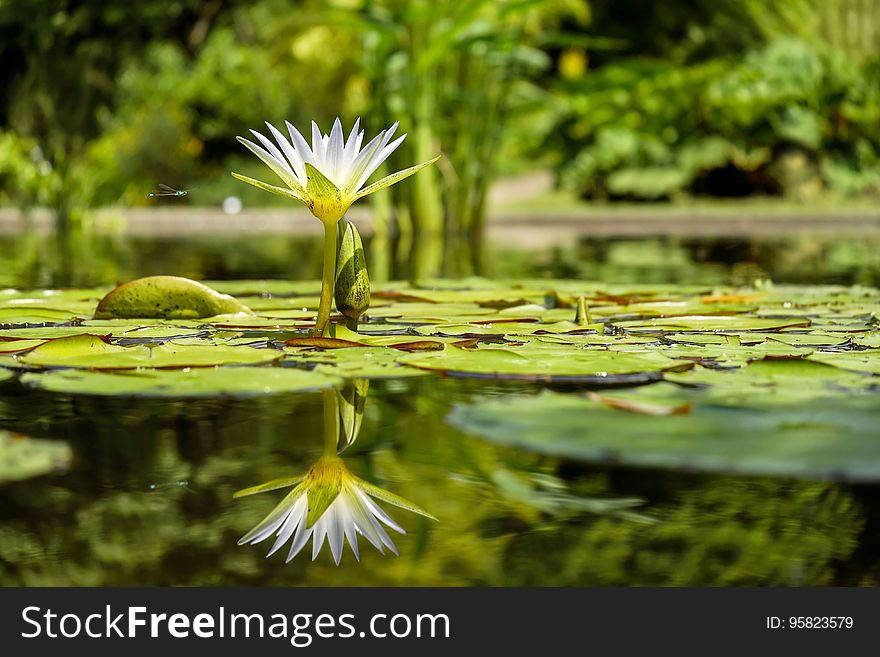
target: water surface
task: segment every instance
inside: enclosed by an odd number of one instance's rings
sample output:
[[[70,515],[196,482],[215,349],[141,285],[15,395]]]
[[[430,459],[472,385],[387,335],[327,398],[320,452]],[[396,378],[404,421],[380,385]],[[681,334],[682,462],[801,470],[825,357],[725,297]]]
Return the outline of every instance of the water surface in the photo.
[[[445,422],[452,407],[492,396],[538,395],[543,386],[429,377],[372,383],[359,440],[343,455],[351,471],[428,509],[440,522],[391,509],[408,534],[394,537],[401,557],[383,556],[362,543],[360,564],[347,550],[338,568],[326,548],[314,563],[304,553],[285,565],[284,550],[266,559],[267,543],[239,547],[236,542],[282,498],[283,490],[233,501],[234,490],[304,472],[322,452],[322,414],[320,393],[199,401],[119,399],[51,394],[0,382],[0,427],[31,436],[69,441],[75,455],[69,471],[0,486],[0,584],[7,585],[758,585],[876,585],[880,579],[878,487],[806,480],[715,475],[591,465],[496,446]],[[569,247],[526,252],[488,250],[483,259],[496,276],[569,277],[635,283],[745,284],[761,278],[782,282],[876,284],[880,278],[879,245],[866,239],[795,236],[788,238],[689,239],[673,237],[585,240]],[[319,250],[311,238],[272,236],[162,240],[92,237],[61,247],[46,236],[19,236],[0,239],[0,286],[50,286],[63,275],[76,286],[104,285],[158,272],[202,279],[314,278]],[[60,273],[55,257],[60,247],[69,259]]]

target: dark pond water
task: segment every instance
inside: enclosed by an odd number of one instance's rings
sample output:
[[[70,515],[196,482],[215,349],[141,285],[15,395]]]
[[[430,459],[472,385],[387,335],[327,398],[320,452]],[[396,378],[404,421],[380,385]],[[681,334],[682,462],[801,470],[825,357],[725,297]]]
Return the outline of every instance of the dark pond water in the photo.
[[[528,453],[492,444],[451,426],[446,419],[453,406],[489,397],[536,395],[542,387],[435,378],[372,382],[358,441],[342,455],[350,471],[429,510],[438,523],[388,506],[408,535],[393,535],[400,557],[383,556],[362,542],[360,564],[347,551],[337,568],[325,547],[314,563],[304,553],[285,565],[283,552],[266,559],[267,544],[237,546],[238,539],[259,522],[285,494],[282,490],[234,500],[234,490],[305,472],[322,452],[322,394],[282,394],[263,398],[188,401],[119,399],[51,394],[0,383],[0,427],[27,435],[69,441],[75,456],[68,472],[0,485],[0,582],[4,585],[714,585],[877,585],[880,581],[880,496],[876,487],[804,480],[717,475],[597,466]],[[681,238],[592,241],[540,252],[487,251],[490,275],[575,277],[624,282],[746,283],[755,280],[876,284],[880,281],[880,252],[876,239],[800,237],[753,240],[692,240]],[[314,278],[319,256],[314,240],[281,236],[175,240],[84,239],[60,247],[44,236],[0,238],[0,286],[48,286],[64,277],[73,285],[87,287],[159,272],[203,279],[262,278]],[[56,255],[67,257],[59,271]]]

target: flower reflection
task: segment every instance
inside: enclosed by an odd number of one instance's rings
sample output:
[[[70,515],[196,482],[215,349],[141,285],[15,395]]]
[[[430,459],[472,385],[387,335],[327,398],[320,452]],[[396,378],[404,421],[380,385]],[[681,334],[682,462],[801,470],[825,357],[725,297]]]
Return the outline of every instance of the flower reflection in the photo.
[[[398,552],[385,527],[405,535],[405,530],[376,503],[381,501],[435,520],[434,516],[408,500],[376,486],[352,474],[337,453],[354,443],[360,428],[367,388],[366,381],[354,382],[338,393],[332,390],[324,392],[324,410],[325,454],[301,477],[274,480],[236,493],[237,497],[293,486],[293,490],[256,526],[239,540],[239,545],[258,543],[274,536],[275,540],[267,555],[272,555],[290,541],[286,562],[292,560],[312,540],[312,560],[316,559],[326,540],[334,561],[339,565],[346,541],[356,559],[360,558],[358,536],[362,536],[383,555],[386,549],[397,556]]]
[[[362,536],[383,555],[386,548],[397,556],[398,550],[383,525],[401,534],[407,533],[373,500],[380,500],[432,519],[437,519],[416,505],[353,475],[338,456],[331,455],[320,458],[295,488],[266,518],[240,540],[239,544],[255,544],[275,535],[276,539],[267,556],[272,555],[290,540],[291,542],[286,561],[292,560],[312,538],[312,559],[317,558],[326,539],[335,563],[339,565],[346,540],[355,556],[359,561],[358,535]],[[241,495],[249,493],[242,490]]]

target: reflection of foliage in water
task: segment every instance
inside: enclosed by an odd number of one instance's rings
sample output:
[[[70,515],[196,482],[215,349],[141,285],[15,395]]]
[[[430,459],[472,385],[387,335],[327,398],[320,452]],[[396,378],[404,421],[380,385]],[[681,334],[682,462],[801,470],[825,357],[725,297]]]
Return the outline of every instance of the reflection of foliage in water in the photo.
[[[593,237],[566,248],[520,251],[501,246],[491,247],[485,258],[486,267],[482,274],[498,278],[517,277],[575,278],[618,282],[746,285],[765,277],[777,282],[876,285],[880,282],[880,253],[876,239],[867,233],[856,237],[795,234],[784,237],[642,237],[631,239]],[[243,279],[309,279],[320,269],[320,250],[312,237],[265,235],[210,236],[166,239],[99,235],[82,230],[75,233],[66,249],[72,265],[70,284],[77,286],[107,285],[145,275],[161,274],[185,276],[199,280]],[[0,238],[0,287],[31,288],[52,285],[59,277],[59,267],[50,237],[31,232],[11,239]],[[453,277],[474,272],[452,266],[447,273]],[[291,258],[293,252],[304,256]]]
[[[606,518],[599,518],[587,529],[569,527],[551,537],[537,532],[516,537],[508,546],[503,560],[518,581],[526,585],[617,585],[682,586],[698,584],[718,586],[745,586],[757,584],[776,586],[827,585],[838,583],[835,569],[853,553],[863,523],[858,504],[852,496],[831,485],[794,483],[785,481],[720,478],[692,487],[668,482],[676,493],[671,503],[655,510],[660,522],[647,526],[616,523]],[[538,566],[529,555],[547,554]]]
[[[261,495],[244,504],[231,504],[231,494],[245,482],[262,481],[308,464],[320,452],[320,407],[315,396],[289,396],[234,402],[142,402],[78,399],[44,395],[0,397],[0,422],[35,435],[71,438],[76,460],[69,475],[0,488],[5,513],[0,532],[0,579],[3,584],[138,584],[505,585],[570,583],[749,584],[870,583],[878,568],[874,557],[868,570],[837,578],[833,567],[853,553],[864,519],[861,504],[846,489],[831,485],[797,482],[616,473],[597,469],[576,469],[559,461],[493,446],[463,436],[442,422],[448,403],[469,392],[467,385],[430,381],[380,384],[366,409],[362,437],[346,454],[352,471],[428,507],[442,523],[405,518],[406,546],[401,559],[385,559],[371,551],[337,569],[327,556],[315,562],[265,559],[262,551],[237,548],[235,541],[278,501]],[[591,498],[642,497],[650,502],[643,511],[660,522],[649,524],[574,512],[551,515],[532,502],[506,494],[490,482],[498,471],[521,477],[561,477],[572,495]],[[188,487],[169,486],[150,493],[149,483],[188,480]],[[119,426],[106,418],[123,419],[126,439],[121,442]],[[410,427],[412,434],[391,433],[390,427]]]
[[[639,284],[664,283],[719,285],[749,285],[760,279],[770,279],[778,283],[867,285],[876,286],[880,281],[880,252],[876,238],[868,234],[855,238],[830,239],[819,235],[796,234],[789,237],[727,237],[721,238],[643,237],[628,239],[594,237],[567,248],[556,248],[543,252],[505,252],[503,257],[491,258],[491,275],[498,277],[524,274],[554,278],[574,278]]]

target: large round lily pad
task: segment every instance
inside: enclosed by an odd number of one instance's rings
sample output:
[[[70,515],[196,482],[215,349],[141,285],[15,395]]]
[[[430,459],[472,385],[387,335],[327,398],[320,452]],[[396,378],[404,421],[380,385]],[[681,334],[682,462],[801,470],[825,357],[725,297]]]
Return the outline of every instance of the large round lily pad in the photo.
[[[877,438],[880,408],[875,398],[815,399],[808,404],[781,404],[770,410],[718,405],[695,405],[689,414],[670,414],[664,417],[623,411],[582,396],[547,393],[535,397],[487,401],[455,408],[448,420],[460,430],[500,444],[515,446],[530,451],[594,463],[700,471],[835,479],[864,482],[880,482],[880,442]]]

